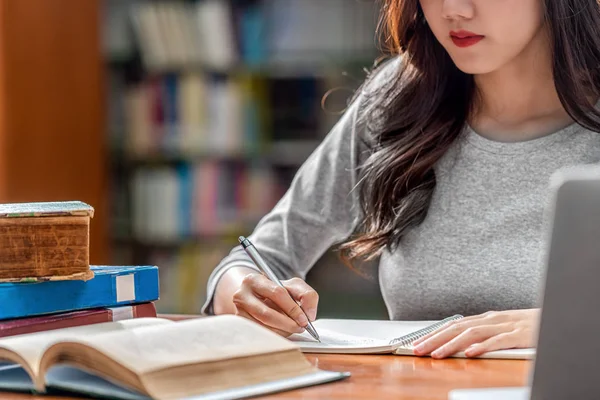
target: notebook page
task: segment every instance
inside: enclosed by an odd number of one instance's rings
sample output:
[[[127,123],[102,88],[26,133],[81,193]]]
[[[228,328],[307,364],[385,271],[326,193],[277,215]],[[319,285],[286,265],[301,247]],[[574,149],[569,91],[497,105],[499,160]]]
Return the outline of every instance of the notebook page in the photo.
[[[316,341],[312,336],[306,332],[291,335],[288,339],[301,344],[310,344],[311,347],[319,347],[323,348],[332,347],[360,347],[385,346],[389,344],[387,340],[376,339],[346,334],[325,329],[319,329],[318,332],[320,338],[320,342]]]
[[[374,340],[384,341],[388,343],[393,339],[407,335],[425,328],[436,322],[434,321],[401,321],[379,320],[330,319],[321,319],[312,323],[319,334],[323,330],[335,332],[341,334],[358,337],[368,338]]]
[[[412,354],[412,347],[408,344],[397,343],[395,339],[411,337],[417,332],[421,332],[426,328],[431,328],[437,321],[406,321],[372,320],[332,319],[321,319],[312,323],[321,338],[321,343],[311,338],[306,332],[300,335],[296,334],[288,338],[293,341],[298,343],[304,352],[343,353],[382,353],[391,352],[395,349],[402,348],[404,353]]]
[[[324,343],[320,344],[306,333],[289,337],[298,342],[304,352],[369,354],[370,353],[394,352],[398,354],[407,355],[413,355],[412,345],[400,346],[396,345],[390,346],[389,342],[396,338],[403,337],[432,325],[437,321],[401,321],[377,320],[329,319],[321,319],[314,322],[314,326]],[[481,358],[510,359],[532,359],[535,355],[535,349],[508,349],[490,352],[479,357]],[[465,357],[463,353],[458,353],[456,357]]]
[[[432,327],[442,321],[403,321],[381,320],[366,320],[344,319],[321,319],[312,323],[319,333],[321,329],[323,329],[351,335],[383,340],[389,342],[394,339],[406,336]]]

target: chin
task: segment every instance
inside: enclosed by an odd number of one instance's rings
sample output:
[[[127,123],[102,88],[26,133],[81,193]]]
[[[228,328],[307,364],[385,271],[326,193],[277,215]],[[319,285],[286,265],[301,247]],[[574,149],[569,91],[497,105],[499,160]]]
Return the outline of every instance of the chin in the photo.
[[[494,71],[498,69],[498,66],[488,61],[478,60],[474,60],[472,59],[468,60],[461,57],[451,57],[454,63],[458,69],[467,74],[478,75],[486,74]]]

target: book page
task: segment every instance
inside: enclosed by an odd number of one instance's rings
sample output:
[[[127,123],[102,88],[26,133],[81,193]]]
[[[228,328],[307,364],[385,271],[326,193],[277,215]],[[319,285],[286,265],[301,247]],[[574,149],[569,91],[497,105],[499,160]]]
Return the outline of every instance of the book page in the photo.
[[[53,344],[66,340],[71,340],[83,337],[91,339],[94,337],[111,332],[128,330],[150,325],[156,326],[157,325],[174,324],[174,322],[165,319],[157,318],[135,318],[135,319],[93,324],[75,327],[39,332],[8,337],[0,339],[0,349],[7,350],[19,354],[27,363],[32,372],[37,375],[39,371],[39,364],[45,350]]]
[[[111,333],[87,339],[80,337],[76,340],[98,350],[140,376],[153,371],[182,365],[202,363],[298,349],[298,346],[266,328],[244,318],[231,315],[219,315],[176,322],[168,326],[153,326]]]

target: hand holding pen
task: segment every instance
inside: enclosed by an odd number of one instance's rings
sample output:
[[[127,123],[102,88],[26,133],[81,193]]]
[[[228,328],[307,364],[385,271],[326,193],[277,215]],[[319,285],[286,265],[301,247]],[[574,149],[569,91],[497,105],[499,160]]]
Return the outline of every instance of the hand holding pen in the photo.
[[[294,333],[301,333],[306,329],[309,334],[319,341],[319,336],[310,321],[315,321],[318,301],[318,295],[315,290],[298,277],[285,281],[280,281],[249,240],[241,236],[239,240],[244,249],[263,274],[250,274],[245,277],[239,290],[234,294],[233,299],[238,314],[259,323],[284,336],[288,336]]]

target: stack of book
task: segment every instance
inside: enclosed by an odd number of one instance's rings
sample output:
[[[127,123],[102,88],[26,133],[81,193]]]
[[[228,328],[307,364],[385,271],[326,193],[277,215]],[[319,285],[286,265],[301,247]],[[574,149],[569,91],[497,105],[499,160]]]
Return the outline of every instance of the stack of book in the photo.
[[[89,263],[89,229],[94,210],[90,205],[77,201],[0,204],[0,305],[0,337],[85,325],[96,323],[145,317],[156,317],[155,301],[159,298],[158,268],[154,266],[96,266]]]
[[[154,302],[158,297],[158,268],[153,266],[89,266],[89,224],[94,210],[84,202],[63,203],[35,203],[0,205],[0,275],[0,341],[0,391],[70,395],[128,400],[135,399],[167,399],[198,398],[227,399],[251,397],[346,379],[349,373],[319,370],[306,359],[298,345],[243,317],[227,315],[173,321],[157,317]]]

